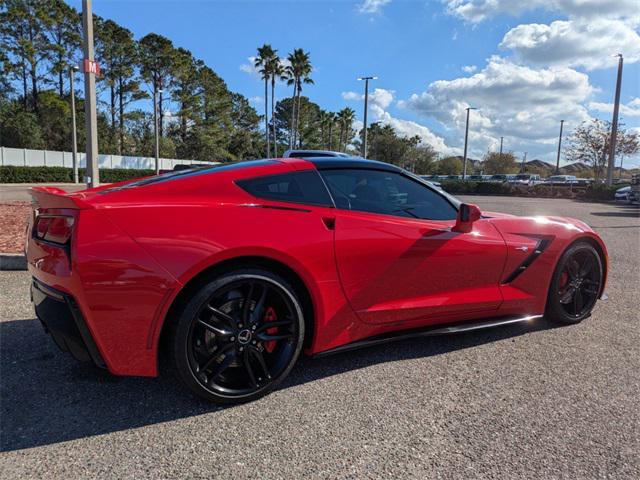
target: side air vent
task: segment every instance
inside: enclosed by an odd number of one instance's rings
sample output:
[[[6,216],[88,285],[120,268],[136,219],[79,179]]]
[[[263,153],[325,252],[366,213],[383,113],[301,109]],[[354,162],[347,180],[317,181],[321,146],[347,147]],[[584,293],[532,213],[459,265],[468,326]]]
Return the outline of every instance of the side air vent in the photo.
[[[550,243],[550,239],[540,239],[533,252],[511,273],[503,283],[503,284],[507,284],[512,282],[530,266],[544,251]]]

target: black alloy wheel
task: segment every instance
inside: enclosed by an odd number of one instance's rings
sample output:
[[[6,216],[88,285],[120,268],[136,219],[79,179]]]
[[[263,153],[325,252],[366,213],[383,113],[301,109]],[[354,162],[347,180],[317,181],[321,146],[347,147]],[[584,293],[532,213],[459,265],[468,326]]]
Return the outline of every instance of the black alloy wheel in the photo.
[[[603,278],[603,269],[602,260],[599,253],[589,242],[578,242],[570,247],[561,257],[553,277],[547,304],[547,314],[551,319],[565,323],[577,323],[589,316],[599,297],[601,290]]]
[[[181,379],[197,394],[209,400],[221,403],[232,403],[252,400],[269,392],[286,377],[300,354],[304,336],[304,320],[302,308],[295,292],[284,279],[265,270],[244,269],[228,273],[205,285],[185,307],[176,327],[173,345],[176,369]]]

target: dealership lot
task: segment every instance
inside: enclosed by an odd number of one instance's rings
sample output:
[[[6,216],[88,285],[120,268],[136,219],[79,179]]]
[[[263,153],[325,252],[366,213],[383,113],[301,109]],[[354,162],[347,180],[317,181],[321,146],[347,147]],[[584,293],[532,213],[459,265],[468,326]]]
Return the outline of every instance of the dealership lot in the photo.
[[[611,268],[607,292],[610,300],[598,303],[593,316],[580,325],[555,328],[545,322],[453,336],[407,341],[316,360],[304,358],[279,390],[255,403],[223,409],[195,399],[171,379],[114,378],[59,352],[33,315],[28,296],[29,277],[26,272],[0,272],[0,468],[3,478],[97,477],[138,478],[152,477],[325,478],[414,477],[483,478],[640,478],[640,219],[640,209],[636,206],[563,200],[503,197],[462,197],[486,210],[532,215],[540,214],[572,216],[587,222],[601,234],[609,249]]]

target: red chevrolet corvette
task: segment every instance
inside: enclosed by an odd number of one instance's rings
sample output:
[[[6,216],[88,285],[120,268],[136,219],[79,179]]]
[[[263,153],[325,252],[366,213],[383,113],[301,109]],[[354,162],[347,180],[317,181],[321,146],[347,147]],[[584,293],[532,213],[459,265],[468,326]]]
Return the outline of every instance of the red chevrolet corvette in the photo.
[[[522,217],[486,212],[461,202],[402,169],[385,163],[352,158],[287,159],[250,161],[188,170],[71,193],[53,188],[33,188],[34,210],[27,233],[27,254],[36,314],[59,346],[81,360],[89,360],[117,375],[157,376],[159,361],[167,360],[180,379],[198,395],[217,402],[236,402],[254,399],[272,390],[287,376],[302,351],[309,355],[322,355],[414,335],[434,335],[526,321],[544,316],[562,323],[576,323],[587,317],[603,293],[607,272],[606,246],[592,228],[575,219],[548,217]]]

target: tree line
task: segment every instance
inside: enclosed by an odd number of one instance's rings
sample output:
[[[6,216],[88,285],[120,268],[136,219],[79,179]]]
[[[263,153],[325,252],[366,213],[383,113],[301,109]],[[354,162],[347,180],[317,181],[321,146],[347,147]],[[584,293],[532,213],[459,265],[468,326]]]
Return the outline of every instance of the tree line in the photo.
[[[158,99],[160,155],[164,157],[217,161],[229,161],[278,156],[287,148],[338,150],[358,155],[362,133],[354,128],[355,110],[347,107],[335,112],[323,109],[303,94],[314,83],[311,54],[298,47],[283,57],[268,43],[257,48],[254,65],[264,85],[264,111],[259,114],[243,94],[231,91],[223,79],[200,59],[162,35],[151,33],[137,39],[131,31],[111,20],[94,15],[95,56],[103,71],[97,80],[99,109],[98,118],[99,149],[101,153],[146,156],[154,155],[153,97]],[[0,144],[9,147],[60,150],[71,150],[70,72],[81,60],[82,29],[80,13],[61,0],[0,0]],[[389,125],[373,122],[368,131],[369,157],[399,165],[418,173],[460,174],[463,165],[458,157],[442,157],[418,137],[402,137]],[[567,159],[587,162],[598,176],[602,171],[609,145],[607,122],[596,121],[578,127],[571,138]],[[505,169],[497,174],[519,169],[514,154],[489,152],[484,160],[488,169]],[[84,102],[81,94],[82,78],[79,74],[75,90],[79,150],[84,150]],[[620,131],[617,145],[618,156],[630,156],[638,152],[638,135]],[[290,90],[278,100],[278,89],[286,85]]]

